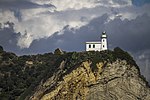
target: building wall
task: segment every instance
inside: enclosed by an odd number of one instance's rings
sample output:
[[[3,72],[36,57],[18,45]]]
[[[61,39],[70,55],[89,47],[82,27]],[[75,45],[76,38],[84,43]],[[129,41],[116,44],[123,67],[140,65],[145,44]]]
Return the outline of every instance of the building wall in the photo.
[[[89,44],[91,43],[86,43],[86,51],[101,51],[101,44],[95,44],[93,43]],[[95,45],[95,46],[94,47],[94,45]]]

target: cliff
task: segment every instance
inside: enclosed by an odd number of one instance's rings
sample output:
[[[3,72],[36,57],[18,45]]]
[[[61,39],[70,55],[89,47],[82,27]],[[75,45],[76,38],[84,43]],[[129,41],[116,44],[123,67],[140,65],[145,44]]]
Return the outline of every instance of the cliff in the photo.
[[[149,100],[150,96],[150,91],[143,80],[139,77],[139,75],[138,71],[135,66],[132,66],[128,65],[126,61],[122,61],[118,60],[112,63],[105,63],[101,62],[97,63],[97,70],[96,72],[92,72],[91,67],[90,68],[92,62],[88,61],[82,62],[76,69],[64,76],[62,80],[59,80],[60,76],[59,75],[61,72],[56,73],[55,75],[51,77],[45,82],[40,84],[36,90],[33,96],[30,97],[30,99],[35,100],[41,99],[42,100]],[[63,62],[62,63],[60,67],[64,66],[63,64],[62,66]]]
[[[29,97],[30,100],[84,100],[150,100],[150,89],[148,85],[144,79],[140,74],[138,67],[132,58],[128,53],[121,50],[121,49],[117,48],[114,52],[110,51],[105,51],[100,53],[98,52],[88,52],[89,58],[83,60],[81,57],[85,55],[80,55],[80,58],[78,53],[72,53],[70,56],[64,57],[55,73],[45,81],[43,81],[36,87],[35,91],[32,96]],[[82,59],[81,62],[77,60]],[[72,65],[71,62],[75,62]],[[125,58],[123,57],[127,57],[127,59]]]
[[[19,57],[12,53],[8,53],[2,50],[0,52],[0,82],[1,80],[0,87],[0,98],[3,100],[150,100],[150,89],[148,84],[144,77],[140,74],[140,70],[136,63],[133,59],[128,53],[124,51],[119,48],[115,48],[114,51],[109,51],[111,50],[99,52],[72,52],[66,53],[59,50],[53,54],[51,53],[47,53],[42,55],[38,55],[22,56]]]

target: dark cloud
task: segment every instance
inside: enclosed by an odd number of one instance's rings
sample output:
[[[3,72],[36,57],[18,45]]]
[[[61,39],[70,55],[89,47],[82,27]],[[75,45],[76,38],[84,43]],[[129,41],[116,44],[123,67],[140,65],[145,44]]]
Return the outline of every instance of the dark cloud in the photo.
[[[14,26],[12,25],[15,25],[11,22],[7,22],[6,21],[5,26],[8,26],[3,28],[2,27],[0,22],[0,45],[1,45],[6,49],[4,50],[16,52],[19,50],[19,47],[17,47],[17,40],[20,35],[19,33],[15,33],[14,30]]]
[[[28,0],[0,0],[0,8],[2,9],[6,9],[4,10],[9,9],[25,9],[38,8],[42,7],[49,8],[47,7],[52,7],[54,6],[50,4],[46,4],[42,5],[32,2]]]
[[[20,10],[18,9],[11,9],[13,10],[10,10],[14,12],[14,16],[19,20],[17,21],[22,21],[22,14]]]
[[[115,46],[115,45],[120,46],[125,49],[132,52],[138,52],[138,51],[150,49],[150,39],[149,41],[150,33],[149,35],[150,29],[149,27],[150,23],[150,16],[147,15],[147,14],[143,14],[145,15],[139,16],[135,19],[131,20],[128,20],[126,19],[122,21],[120,18],[116,18],[116,19],[112,21],[107,24],[106,25],[107,32],[110,33],[110,40],[112,45]]]
[[[117,4],[123,5],[128,4],[128,2],[124,0],[113,0],[114,3],[119,3]]]
[[[150,3],[150,0],[132,0],[132,4],[137,6],[141,6],[145,4]]]

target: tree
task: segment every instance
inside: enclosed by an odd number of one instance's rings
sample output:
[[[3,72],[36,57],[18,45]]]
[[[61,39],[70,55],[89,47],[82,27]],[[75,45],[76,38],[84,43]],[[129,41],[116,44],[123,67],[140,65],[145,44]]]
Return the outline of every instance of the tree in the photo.
[[[60,55],[64,54],[62,50],[58,48],[54,51],[54,54],[59,55]]]
[[[121,54],[125,52],[121,49],[122,48],[117,47],[115,49],[114,47],[114,52],[117,53]]]
[[[3,47],[1,45],[0,47],[0,52],[4,51],[3,50]]]

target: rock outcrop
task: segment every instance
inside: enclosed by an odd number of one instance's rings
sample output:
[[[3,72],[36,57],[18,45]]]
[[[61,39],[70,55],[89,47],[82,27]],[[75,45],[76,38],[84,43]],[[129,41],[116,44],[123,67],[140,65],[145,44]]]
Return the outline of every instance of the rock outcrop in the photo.
[[[140,74],[140,72],[136,65],[131,64],[127,62],[129,61],[124,60],[118,59],[112,62],[108,61],[100,61],[94,64],[93,65],[94,62],[90,60],[86,60],[82,62],[76,64],[70,68],[66,71],[65,69],[67,65],[67,61],[63,60],[60,64],[56,72],[44,82],[42,80],[41,83],[35,89],[33,94],[28,98],[26,99],[35,100],[150,100],[150,89],[148,85],[144,79]]]

